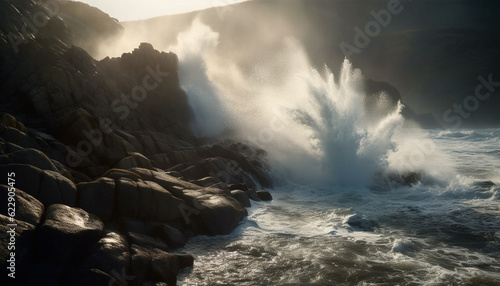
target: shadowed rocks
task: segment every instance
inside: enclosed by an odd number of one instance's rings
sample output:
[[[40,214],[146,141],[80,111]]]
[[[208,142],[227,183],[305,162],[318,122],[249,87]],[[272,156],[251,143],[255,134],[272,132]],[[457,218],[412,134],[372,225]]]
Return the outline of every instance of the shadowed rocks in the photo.
[[[151,44],[141,43],[136,49],[117,58],[94,59],[79,45],[120,32],[120,24],[105,14],[83,4],[57,2],[64,14],[53,18],[35,33],[13,46],[7,35],[21,35],[25,21],[43,9],[40,2],[28,0],[0,2],[3,17],[0,23],[0,81],[0,173],[15,173],[17,263],[25,285],[135,285],[165,283],[174,286],[180,269],[193,266],[193,257],[166,252],[182,246],[195,234],[226,234],[233,230],[247,213],[245,206],[251,206],[248,197],[255,193],[256,185],[271,185],[263,150],[234,142],[204,140],[203,146],[191,133],[189,123],[192,114],[177,74],[178,60],[176,55],[155,50]],[[0,217],[2,232],[7,231],[8,213],[2,206]],[[3,239],[0,251],[2,270],[8,254]],[[0,197],[7,198],[9,186],[0,184]],[[228,184],[241,186],[238,191],[228,189]],[[99,31],[88,28],[97,26],[101,27]]]
[[[90,214],[78,208],[72,208],[68,206],[59,204],[48,206],[46,213],[45,219],[43,223],[38,229],[38,250],[43,257],[50,261],[57,263],[64,264],[70,261],[70,260],[80,248],[85,246],[86,244],[98,241],[102,235],[104,226],[102,222],[96,215]]]

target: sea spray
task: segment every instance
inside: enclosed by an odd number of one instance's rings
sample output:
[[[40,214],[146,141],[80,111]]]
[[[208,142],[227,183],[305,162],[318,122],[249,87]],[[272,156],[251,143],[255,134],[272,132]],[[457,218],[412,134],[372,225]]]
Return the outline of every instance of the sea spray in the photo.
[[[177,45],[169,48],[180,57],[180,77],[182,86],[186,89],[194,115],[193,129],[198,136],[220,136],[221,132],[230,130],[233,137],[254,143],[268,152],[272,166],[290,179],[300,183],[331,184],[357,186],[369,185],[374,175],[390,172],[423,172],[422,168],[430,168],[427,158],[433,157],[438,150],[431,149],[424,153],[422,162],[411,161],[415,146],[426,138],[425,133],[418,130],[411,133],[411,140],[406,140],[407,130],[402,132],[404,119],[401,113],[403,105],[399,102],[395,109],[375,118],[369,116],[366,111],[364,81],[361,71],[345,59],[337,79],[326,65],[321,72],[313,68],[301,44],[291,38],[285,38],[281,46],[275,50],[273,57],[266,57],[266,61],[256,59],[250,64],[242,66],[233,62],[217,49],[219,35],[196,18],[189,30],[179,35]]]
[[[217,47],[219,35],[196,19],[193,23],[191,29],[178,35],[177,45],[171,48],[178,56],[182,63],[179,67],[179,76],[182,87],[188,94],[188,101],[193,111],[192,128],[194,133],[199,137],[213,136],[218,134],[223,131],[228,122],[226,118],[225,106],[223,105],[222,98],[217,96],[218,92],[217,88],[208,76],[209,74],[207,63]]]

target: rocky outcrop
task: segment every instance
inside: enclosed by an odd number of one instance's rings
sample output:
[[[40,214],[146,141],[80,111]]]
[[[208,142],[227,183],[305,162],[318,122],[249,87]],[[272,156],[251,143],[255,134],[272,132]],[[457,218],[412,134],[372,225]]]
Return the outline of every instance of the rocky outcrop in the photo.
[[[41,256],[45,257],[49,261],[59,264],[63,264],[68,263],[78,250],[83,247],[88,243],[95,243],[102,235],[104,225],[100,219],[94,215],[77,208],[72,208],[68,206],[59,204],[55,204],[48,207],[44,222],[38,229],[38,250]]]
[[[0,3],[0,102],[0,174],[15,173],[15,189],[3,182],[0,186],[0,196],[5,201],[14,193],[16,202],[15,235],[20,250],[16,254],[18,274],[24,285],[135,285],[163,283],[174,286],[180,269],[194,265],[192,256],[172,253],[195,234],[219,235],[231,232],[247,214],[251,199],[260,200],[256,194],[257,186],[272,187],[272,181],[267,172],[266,153],[255,147],[231,141],[204,140],[202,144],[190,133],[189,122],[192,116],[185,93],[180,87],[177,72],[178,60],[175,54],[157,51],[148,43],[138,44],[138,48],[117,58],[93,59],[83,43],[111,38],[121,30],[119,23],[85,4],[62,1],[7,0]],[[2,277],[6,277],[5,258],[10,254],[3,240],[0,251]],[[48,17],[34,29],[25,22],[42,13]],[[0,216],[2,232],[10,219],[10,212],[3,209]]]
[[[44,205],[39,201],[32,196],[18,189],[15,189],[15,204],[12,206],[15,206],[15,215],[16,219],[25,222],[34,226],[36,226],[40,223],[45,211]],[[5,185],[0,185],[0,196],[2,202],[8,202],[9,194],[9,186]],[[8,209],[2,208],[1,214],[7,216],[9,215]]]

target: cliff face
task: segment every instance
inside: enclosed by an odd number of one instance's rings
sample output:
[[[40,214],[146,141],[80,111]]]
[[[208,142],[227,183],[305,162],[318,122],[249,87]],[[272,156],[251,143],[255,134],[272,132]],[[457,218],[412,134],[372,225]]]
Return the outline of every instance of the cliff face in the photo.
[[[269,199],[269,193],[255,189],[260,186],[272,186],[263,151],[240,143],[228,141],[200,144],[192,135],[188,126],[191,116],[185,92],[180,89],[177,72],[178,62],[176,54],[160,52],[146,43],[120,57],[95,61],[78,43],[87,43],[93,39],[105,39],[120,32],[120,25],[113,19],[82,4],[53,1],[8,0],[0,2],[0,173],[3,177],[0,187],[1,206],[7,206],[8,197],[15,197],[17,210],[15,214],[2,207],[0,212],[1,232],[6,233],[9,220],[18,224],[14,236],[18,242],[16,256],[17,276],[23,285],[39,284],[56,285],[110,285],[124,278],[133,286],[162,281],[174,286],[179,269],[193,265],[192,256],[169,253],[195,234],[225,234],[235,228],[246,213],[251,200]],[[0,246],[1,279],[7,279],[8,240],[1,239]],[[99,31],[95,25],[101,23],[105,29]]]
[[[21,107],[15,102],[21,102],[29,112],[18,112],[23,116],[32,115],[39,127],[59,128],[65,114],[77,109],[83,109],[97,117],[109,116],[120,127],[128,130],[149,129],[162,129],[175,124],[186,124],[189,117],[189,110],[186,100],[186,96],[180,88],[177,75],[177,58],[174,54],[155,51],[151,45],[144,44],[131,53],[125,54],[120,58],[97,61],[91,58],[85,50],[77,46],[78,42],[88,41],[90,32],[83,34],[85,22],[79,21],[77,27],[75,18],[63,12],[70,9],[66,6],[76,3],[54,4],[51,9],[59,13],[40,25],[37,15],[49,16],[48,8],[33,1],[16,1],[14,5],[7,1],[2,3],[2,11],[6,11],[7,16],[2,23],[2,41],[1,90],[4,110],[16,113],[16,109]],[[118,23],[108,17],[106,22],[102,20],[104,27]],[[101,32],[103,36],[120,29],[114,28],[107,32]],[[32,24],[36,33],[26,33]],[[62,19],[70,17],[71,21]],[[40,122],[41,117],[46,121]]]

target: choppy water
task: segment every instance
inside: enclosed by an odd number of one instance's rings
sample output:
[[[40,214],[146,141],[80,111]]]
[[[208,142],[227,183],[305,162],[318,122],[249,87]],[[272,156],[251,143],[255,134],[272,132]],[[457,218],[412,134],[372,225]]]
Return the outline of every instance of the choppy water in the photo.
[[[500,188],[487,183],[476,183],[490,180],[495,183],[500,183],[500,172],[498,167],[500,160],[500,129],[452,131],[429,131],[428,137],[449,157],[446,163],[453,171],[453,177],[412,186],[356,187],[299,185],[288,182],[272,190],[273,202],[254,202],[248,216],[231,235],[209,237],[205,236],[195,237],[181,250],[193,254],[196,258],[194,268],[183,271],[178,285],[500,285]],[[372,231],[354,228],[345,223],[346,219],[355,214],[374,226]]]

